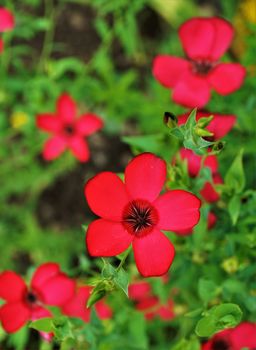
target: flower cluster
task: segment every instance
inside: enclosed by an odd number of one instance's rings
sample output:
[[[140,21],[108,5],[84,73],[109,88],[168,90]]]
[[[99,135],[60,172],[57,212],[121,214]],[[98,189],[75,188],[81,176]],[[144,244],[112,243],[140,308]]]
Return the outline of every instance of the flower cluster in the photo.
[[[76,281],[71,279],[64,273],[60,269],[58,264],[49,262],[41,265],[37,268],[32,277],[30,285],[26,285],[24,281],[19,275],[12,271],[5,271],[0,274],[0,298],[5,300],[5,304],[0,307],[0,320],[5,331],[9,333],[15,332],[25,325],[27,322],[43,318],[52,316],[48,308],[50,306],[56,306],[60,308],[64,314],[82,319],[88,323],[90,316],[90,310],[85,307],[85,303],[89,296],[91,289],[89,286],[76,286]],[[100,319],[110,318],[112,315],[112,310],[103,300],[95,305]]]

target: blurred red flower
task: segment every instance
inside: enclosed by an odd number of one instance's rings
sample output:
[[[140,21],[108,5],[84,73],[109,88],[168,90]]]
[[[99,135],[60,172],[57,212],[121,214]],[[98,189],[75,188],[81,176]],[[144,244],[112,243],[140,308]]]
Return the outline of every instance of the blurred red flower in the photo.
[[[70,149],[74,156],[81,162],[86,162],[90,157],[88,146],[85,137],[94,133],[103,127],[103,122],[99,117],[94,114],[89,113],[83,114],[80,118],[76,118],[77,114],[77,107],[75,101],[67,94],[63,94],[57,99],[56,109],[56,113],[37,114],[37,127],[47,132],[53,133],[53,136],[47,140],[44,146],[43,155],[44,159],[49,160],[55,159],[67,149]]]
[[[75,282],[68,278],[64,273],[60,271],[59,265],[55,263],[45,263],[37,268],[32,278],[30,286],[28,287],[19,275],[12,271],[5,271],[0,274],[0,298],[4,299],[6,302],[0,309],[0,320],[5,331],[10,333],[15,332],[21,328],[28,321],[50,316],[50,312],[45,307],[44,305],[61,306],[67,302],[73,295],[75,291]]]
[[[213,336],[213,338],[206,343],[202,345],[202,350],[241,350],[245,348],[249,350],[254,350],[256,347],[256,323],[244,322],[232,329],[227,329],[218,333]]]
[[[187,59],[177,57],[168,55],[158,55],[153,62],[153,75],[163,86],[174,89],[172,97],[174,102],[189,107],[202,107],[206,105],[210,98],[210,90],[213,89],[221,95],[226,95],[231,93],[238,89],[242,84],[246,73],[245,69],[242,65],[235,63],[219,63],[219,59],[226,51],[230,45],[234,34],[232,25],[224,19],[215,17],[209,18],[193,18],[185,22],[179,29],[179,36]]]
[[[214,187],[214,184],[222,184],[223,182],[221,175],[217,172],[218,170],[218,161],[216,155],[211,155],[207,156],[202,166],[202,156],[196,154],[191,150],[183,148],[180,151],[181,159],[187,160],[188,168],[189,175],[192,177],[196,177],[199,173],[201,166],[210,168],[212,175],[212,183],[208,181],[206,182],[200,192],[200,193],[204,200],[210,203],[214,202],[219,200],[220,195]]]
[[[116,174],[109,172],[103,172],[88,181],[85,187],[85,195],[91,210],[101,218],[92,222],[88,228],[86,238],[87,248],[91,256],[114,256],[120,254],[132,244],[134,252],[135,261],[139,271],[144,276],[157,276],[165,274],[168,270],[173,260],[175,253],[173,245],[160,230],[177,230],[192,227],[197,224],[200,216],[199,208],[201,204],[199,199],[195,195],[183,190],[170,190],[159,196],[166,179],[166,163],[161,159],[150,153],[144,153],[134,158],[127,166],[125,172],[125,184]]]
[[[213,115],[213,119],[205,129],[214,134],[210,139],[215,140],[217,140],[223,137],[231,130],[234,125],[236,121],[236,117],[233,115],[228,115],[199,111],[198,111],[196,115],[196,119],[197,121],[201,119],[203,117],[208,117],[212,115]],[[185,113],[185,114],[178,116],[178,125],[182,125],[185,124],[190,114],[191,113]],[[209,139],[209,137],[206,138]]]
[[[14,17],[11,12],[7,9],[3,7],[0,7],[0,32],[5,32],[13,29],[14,25],[15,25],[14,21]],[[0,38],[0,53],[3,51],[4,45],[3,41]]]
[[[78,288],[76,293],[62,308],[62,312],[67,316],[80,318],[86,322],[90,322],[90,315],[91,311],[89,308],[85,308],[88,300],[92,289],[90,286],[82,286]],[[112,317],[112,311],[110,307],[104,300],[99,300],[95,305],[95,309],[100,319],[108,319]]]
[[[202,165],[202,156],[195,154],[192,150],[184,148],[180,148],[180,155],[183,160],[187,160],[188,170],[190,176],[192,177],[196,177],[199,173],[202,166],[210,168],[210,169],[212,173],[216,173],[218,169],[218,161],[216,156],[214,155],[209,155],[208,157],[207,155]]]
[[[158,317],[164,320],[172,320],[175,316],[173,309],[174,305],[172,300],[170,299],[164,304],[160,302],[160,299],[152,294],[151,287],[148,282],[139,281],[134,283],[130,284],[129,289],[129,298],[136,302],[135,308],[139,311],[143,312],[144,315],[147,320],[150,320],[156,317]]]

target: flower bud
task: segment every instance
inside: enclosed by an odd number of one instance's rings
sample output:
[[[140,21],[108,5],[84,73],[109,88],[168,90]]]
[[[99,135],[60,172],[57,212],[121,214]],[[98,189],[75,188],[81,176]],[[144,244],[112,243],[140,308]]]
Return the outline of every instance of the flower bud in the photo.
[[[168,128],[172,128],[177,127],[178,120],[176,116],[172,113],[168,112],[166,112],[165,111],[163,120],[166,125]]]

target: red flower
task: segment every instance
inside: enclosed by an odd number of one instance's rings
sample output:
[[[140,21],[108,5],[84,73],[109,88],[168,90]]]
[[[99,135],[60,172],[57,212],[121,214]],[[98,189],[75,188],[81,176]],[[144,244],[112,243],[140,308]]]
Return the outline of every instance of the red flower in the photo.
[[[13,29],[14,25],[14,18],[11,12],[5,8],[4,7],[0,7],[0,32],[4,32]],[[4,45],[2,40],[0,38],[0,53],[3,51]]]
[[[90,313],[92,311],[88,308],[86,308],[86,304],[89,298],[92,288],[88,286],[83,286],[78,289],[76,294],[73,297],[73,298],[63,305],[62,310],[63,313],[71,317],[76,317],[80,318],[86,322],[89,322],[90,318]],[[95,308],[98,315],[100,319],[108,319],[112,317],[112,311],[110,307],[103,301],[105,300],[100,300],[95,304]]]
[[[89,150],[84,136],[88,136],[94,133],[98,130],[103,127],[103,122],[99,117],[93,114],[89,113],[83,115],[78,119],[76,118],[77,114],[77,106],[73,99],[68,94],[63,94],[58,98],[56,108],[56,113],[41,114],[37,116],[37,126],[41,129],[48,132],[53,133],[53,136],[47,140],[44,146],[43,155],[44,159],[48,160],[52,160],[56,158],[67,149],[69,149],[79,161],[84,162],[89,159]]]
[[[214,113],[204,112],[198,111],[196,117],[197,122],[199,120],[203,117],[208,117],[213,114],[213,119],[205,129],[214,134],[211,138],[211,139],[216,140],[221,138],[225,136],[232,128],[236,121],[236,117],[233,115],[223,115]],[[190,113],[185,113],[185,114],[178,116],[178,125],[182,125],[186,123],[187,120]]]
[[[218,168],[218,161],[216,156],[214,155],[210,155],[206,157],[204,162],[202,165],[202,156],[195,154],[192,150],[184,148],[181,148],[180,153],[182,159],[187,161],[189,175],[192,177],[196,177],[199,173],[202,166],[210,168],[210,169],[212,173],[216,173]]]
[[[215,226],[217,219],[216,215],[212,212],[210,212],[208,213],[207,222],[207,226],[208,230],[209,230]],[[178,235],[183,236],[189,235],[193,233],[193,229],[185,229],[187,230],[182,230],[176,231],[174,232]]]
[[[165,87],[174,89],[172,98],[174,102],[189,107],[202,107],[207,104],[210,98],[210,90],[213,89],[222,95],[230,94],[239,88],[243,82],[245,75],[245,68],[239,64],[235,63],[219,63],[219,58],[223,55],[230,45],[233,37],[233,28],[231,24],[225,20],[216,17],[210,18],[193,18],[185,22],[179,29],[179,36],[185,53],[188,59],[181,58],[167,55],[160,55],[155,58],[153,65],[153,75]]]
[[[211,340],[206,343],[202,345],[202,350],[219,350],[217,349],[224,350],[241,350],[245,348],[249,350],[254,350],[256,347],[256,324],[247,322],[244,322],[232,329],[228,329],[220,332],[213,336]]]
[[[203,165],[210,168],[212,175],[212,179],[213,184],[211,182],[206,182],[200,192],[201,196],[209,203],[214,202],[219,200],[220,194],[216,190],[213,185],[214,184],[222,184],[223,182],[222,177],[217,173],[218,169],[218,163],[216,155],[210,155],[206,157]],[[189,175],[192,177],[196,177],[201,169],[202,163],[202,156],[197,155],[193,151],[188,149],[182,148],[180,151],[181,158],[187,160],[188,168]],[[187,230],[184,232],[188,232]]]
[[[174,318],[173,303],[170,298],[165,305],[161,303],[158,297],[152,295],[151,291],[151,287],[149,283],[145,281],[141,281],[139,282],[135,282],[129,285],[129,298],[135,301],[137,310],[143,312],[146,319],[150,320],[156,317],[160,317],[163,320],[170,320]]]
[[[220,195],[216,190],[212,184],[212,183],[208,182],[206,182],[204,186],[200,192],[201,196],[203,197],[206,202],[212,203],[218,201],[220,197]],[[223,180],[221,176],[217,173],[215,174],[212,176],[213,184],[222,184],[223,182]]]
[[[52,263],[46,263],[37,268],[32,278],[30,286],[27,287],[22,278],[13,271],[5,271],[0,274],[0,298],[4,299],[6,302],[0,309],[0,320],[5,331],[10,333],[15,332],[21,328],[28,321],[50,316],[50,312],[45,307],[45,305],[49,305],[60,306],[64,304],[73,296],[75,288],[75,283],[60,271],[58,264]]]
[[[87,182],[85,189],[85,195],[89,205],[93,212],[102,217],[89,225],[86,237],[87,248],[91,256],[114,256],[120,254],[132,244],[136,263],[139,271],[143,276],[157,276],[165,274],[168,270],[173,260],[175,254],[173,245],[160,230],[177,230],[192,227],[197,224],[200,216],[200,200],[194,195],[186,191],[180,190],[168,191],[159,197],[159,194],[166,180],[166,163],[151,153],[144,153],[134,158],[127,166],[125,172],[125,185],[116,174],[109,172],[102,172]]]

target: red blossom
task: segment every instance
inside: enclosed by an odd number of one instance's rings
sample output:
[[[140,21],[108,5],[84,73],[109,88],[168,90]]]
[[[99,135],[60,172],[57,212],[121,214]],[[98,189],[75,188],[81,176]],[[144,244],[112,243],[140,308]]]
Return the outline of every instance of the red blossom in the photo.
[[[92,222],[88,228],[86,236],[87,248],[91,256],[114,256],[120,254],[132,244],[136,264],[140,273],[144,276],[157,276],[165,274],[168,270],[174,258],[175,253],[173,245],[160,230],[176,230],[189,228],[197,224],[200,216],[200,201],[195,195],[183,190],[170,190],[159,196],[166,179],[166,163],[161,159],[150,153],[144,153],[134,158],[126,167],[124,183],[116,174],[109,172],[100,173],[86,183],[85,190],[85,195],[91,210],[101,218]]]
[[[58,264],[54,263],[46,263],[37,268],[32,278],[30,286],[27,286],[21,277],[13,271],[5,271],[0,274],[0,298],[4,299],[6,302],[0,309],[0,320],[5,331],[9,333],[15,332],[25,325],[28,321],[50,316],[50,312],[45,307],[46,305],[61,306],[67,302],[73,295],[75,290],[75,283],[62,272],[61,272]]]
[[[156,317],[158,317],[164,320],[170,320],[174,318],[174,314],[173,307],[174,305],[172,300],[170,299],[164,304],[160,302],[160,299],[152,294],[151,287],[149,283],[145,281],[133,282],[135,283],[130,284],[129,289],[129,298],[136,302],[135,308],[139,311],[143,312],[144,315],[147,320],[150,320]]]
[[[214,134],[211,138],[213,140],[217,140],[223,137],[231,130],[234,125],[236,121],[236,117],[233,115],[228,115],[206,112],[198,111],[196,115],[196,119],[197,121],[201,119],[203,117],[208,117],[212,115],[213,117],[212,121],[209,124],[205,129]],[[178,125],[182,125],[185,124],[190,114],[191,113],[185,113],[185,114],[178,116]]]
[[[218,201],[220,197],[220,195],[217,191],[214,185],[221,184],[223,183],[222,177],[218,172],[218,161],[216,155],[210,155],[206,157],[204,162],[202,166],[202,163],[202,156],[196,155],[193,151],[188,149],[182,148],[180,151],[181,158],[187,161],[189,174],[191,177],[195,177],[198,175],[201,168],[203,166],[210,168],[212,175],[212,183],[207,181],[204,185],[200,192],[201,196],[203,197],[205,201],[210,203]]]
[[[202,166],[210,168],[210,169],[212,173],[216,173],[218,168],[218,161],[216,156],[214,155],[210,155],[206,157],[203,163],[202,162],[202,156],[195,154],[192,150],[184,148],[181,148],[180,153],[180,155],[183,160],[187,160],[188,170],[190,176],[192,177],[196,177],[199,173]]]
[[[44,159],[48,160],[53,160],[62,154],[66,149],[70,149],[73,154],[79,161],[84,162],[88,161],[90,155],[87,143],[84,138],[94,133],[103,127],[103,121],[97,116],[95,114],[89,113],[84,114],[77,118],[77,107],[75,101],[67,94],[63,94],[57,99],[56,112],[37,115],[37,127],[54,135],[47,140],[44,146],[43,155]]]
[[[66,315],[73,317],[81,318],[85,322],[89,322],[91,310],[88,308],[86,306],[88,300],[92,289],[90,286],[82,286],[78,288],[76,293],[62,308],[62,312]],[[112,311],[110,307],[106,303],[104,300],[100,300],[95,304],[95,308],[99,318],[103,320],[104,319],[108,319],[112,317]]]
[[[210,98],[210,92],[212,88],[221,95],[226,95],[231,93],[238,89],[242,84],[246,73],[244,67],[237,63],[220,63],[218,59],[226,52],[230,45],[234,34],[232,25],[224,19],[216,17],[210,18],[193,18],[185,22],[179,29],[179,36],[185,53],[187,57],[186,59],[168,55],[158,55],[153,62],[153,75],[163,86],[173,89],[173,101],[184,106],[191,107],[202,107],[206,105]]]
[[[214,335],[212,339],[202,345],[202,350],[216,350],[220,349],[227,350],[241,350],[245,348],[249,350],[254,350],[256,347],[256,323],[244,322],[232,329],[228,329],[220,332]]]
[[[204,186],[200,192],[201,196],[203,197],[206,202],[211,203],[218,201],[220,197],[220,195],[219,193],[214,186],[216,183],[216,185],[224,183],[223,182],[223,180],[219,173],[215,173],[217,174],[213,174],[212,178],[213,182],[213,184],[209,182],[206,182]]]

